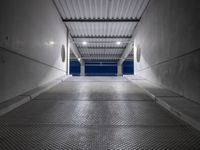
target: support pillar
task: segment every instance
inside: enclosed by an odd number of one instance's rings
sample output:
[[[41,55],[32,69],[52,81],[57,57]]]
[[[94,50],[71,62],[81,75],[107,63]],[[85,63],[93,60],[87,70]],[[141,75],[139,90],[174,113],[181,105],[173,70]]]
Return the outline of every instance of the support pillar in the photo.
[[[117,69],[117,76],[122,76],[123,75],[122,68],[122,64],[118,64]]]
[[[82,61],[80,64],[81,64],[80,67],[80,76],[85,76],[85,62]]]
[[[69,75],[70,73],[70,34],[68,28],[67,30],[67,51],[66,55],[67,53],[66,59],[67,57],[66,62],[66,74]]]

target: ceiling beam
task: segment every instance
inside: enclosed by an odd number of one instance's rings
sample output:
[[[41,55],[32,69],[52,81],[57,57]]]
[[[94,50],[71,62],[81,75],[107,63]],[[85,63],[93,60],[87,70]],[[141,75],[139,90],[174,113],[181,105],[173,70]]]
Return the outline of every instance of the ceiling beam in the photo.
[[[82,59],[93,60],[93,59],[98,60],[117,60],[115,59],[119,60],[119,57],[82,57]]]
[[[71,49],[73,53],[79,62],[82,64],[84,63],[84,60],[83,60],[81,55],[79,51],[74,43],[75,42],[70,42],[70,51]],[[73,41],[72,37],[71,39],[71,34],[69,37],[70,41]]]
[[[125,49],[127,47],[77,47],[80,49]]]
[[[72,36],[72,38],[81,38],[85,39],[90,38],[95,38],[106,39],[110,39],[108,38],[113,39],[129,39],[133,37],[131,36]]]
[[[133,44],[131,41],[127,46],[123,53],[122,54],[119,61],[118,62],[119,66],[120,65],[126,60],[130,53],[133,49]],[[133,38],[130,40],[133,41]]]
[[[129,19],[63,19],[63,22],[70,22],[68,23],[75,22],[82,22],[84,23],[87,22],[85,23],[90,22],[88,23],[93,22],[138,22],[141,20],[137,18],[135,19],[131,18]]]
[[[111,63],[113,64],[109,63],[111,64],[98,63],[97,65],[97,63],[91,64],[93,63],[89,63],[85,65],[88,66],[92,66],[96,67],[103,66],[114,66],[115,68],[116,64],[115,62],[115,64]]]

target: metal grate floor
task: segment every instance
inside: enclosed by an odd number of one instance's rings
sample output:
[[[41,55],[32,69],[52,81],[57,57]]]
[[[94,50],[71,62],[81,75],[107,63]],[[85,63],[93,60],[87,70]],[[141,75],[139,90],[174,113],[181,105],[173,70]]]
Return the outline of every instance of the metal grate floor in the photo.
[[[151,99],[145,92],[135,85],[134,85],[130,82],[106,82],[108,81],[100,82],[94,82],[95,80],[92,82],[85,81],[83,82],[72,82],[66,81],[63,83],[53,88],[37,97],[36,99],[40,99],[67,100],[79,100],[93,101],[98,100],[96,101],[102,100],[100,101],[106,100],[104,101],[129,100],[151,100]]]
[[[78,77],[70,77],[65,80],[65,81],[76,82],[116,82],[114,81],[121,82],[127,82],[125,81],[129,82],[128,81],[126,78],[122,77],[105,77],[101,76],[103,77],[97,77],[99,76],[94,77],[90,76],[91,77],[84,77],[80,76]]]
[[[76,83],[76,78],[70,78],[74,81],[66,81],[51,89],[45,93],[39,96],[35,99],[8,113],[0,117],[0,149],[5,150],[28,150],[49,149],[47,150],[64,149],[77,150],[81,149],[85,150],[126,149],[137,149],[141,150],[148,149],[168,149],[194,150],[200,149],[200,136],[199,132],[191,128],[184,123],[173,116],[159,106],[144,93],[140,88],[133,84],[128,82],[121,82],[121,78],[117,81],[108,82],[105,78],[98,78],[101,82],[95,82],[95,78],[88,79],[93,82],[84,81],[78,82],[81,78],[78,78]]]
[[[94,150],[119,149],[125,149],[123,150],[132,149],[140,150],[149,149],[154,150],[158,149],[161,150],[165,149],[196,150],[200,150],[200,136],[193,131],[187,128],[181,127],[117,127],[106,127],[102,128],[98,127],[51,127],[30,126],[28,127],[11,127],[1,128],[0,133],[0,149],[5,150],[13,150],[17,149],[22,150],[42,150],[46,149],[50,150],[61,149],[65,150],[72,149],[78,150],[81,149],[87,150],[88,149]]]
[[[34,100],[9,113],[0,118],[0,125],[21,124],[57,124],[94,125],[148,125],[153,126],[151,125],[158,126],[162,125],[169,126],[180,125],[182,124],[175,119],[164,110],[152,101],[147,102],[141,101],[143,102],[133,101],[55,101],[51,100],[47,101],[39,100]]]

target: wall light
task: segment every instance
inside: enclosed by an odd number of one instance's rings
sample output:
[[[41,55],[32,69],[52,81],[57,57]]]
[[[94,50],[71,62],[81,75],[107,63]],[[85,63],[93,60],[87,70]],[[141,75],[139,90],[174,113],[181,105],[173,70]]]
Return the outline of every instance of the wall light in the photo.
[[[56,43],[53,41],[49,41],[49,45],[54,45]]]
[[[82,59],[78,58],[78,62],[79,61]]]
[[[116,44],[119,45],[122,43],[119,41],[117,41]]]
[[[87,45],[87,42],[85,41],[82,42],[83,45]]]

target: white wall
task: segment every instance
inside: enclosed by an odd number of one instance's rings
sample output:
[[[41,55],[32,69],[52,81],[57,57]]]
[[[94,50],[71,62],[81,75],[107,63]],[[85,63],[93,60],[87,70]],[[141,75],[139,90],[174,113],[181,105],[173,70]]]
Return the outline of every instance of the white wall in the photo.
[[[198,0],[151,0],[147,9],[145,13],[137,27],[134,37],[134,42],[135,46],[141,48],[141,61],[139,62],[135,61],[135,73],[142,76],[151,81],[161,85],[170,89],[188,98],[197,102],[200,102],[200,34],[200,1]]]
[[[66,74],[66,62],[62,62],[61,57],[61,48],[63,44],[66,48],[66,29],[56,9],[51,0],[1,0],[0,5],[0,103],[6,100],[38,86],[44,84],[53,80]],[[48,43],[53,40],[55,43],[53,46]]]

